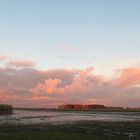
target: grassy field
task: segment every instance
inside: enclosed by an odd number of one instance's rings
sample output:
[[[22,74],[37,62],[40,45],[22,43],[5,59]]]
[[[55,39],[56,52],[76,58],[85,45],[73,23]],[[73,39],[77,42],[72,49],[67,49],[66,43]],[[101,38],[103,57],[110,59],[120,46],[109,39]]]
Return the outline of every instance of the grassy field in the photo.
[[[13,110],[13,107],[10,105],[8,105],[0,104],[0,115],[7,114],[12,114]]]
[[[0,129],[0,139],[3,140],[139,140],[140,136],[140,122],[116,122],[112,123],[106,122],[84,121],[79,121],[81,122],[76,122],[72,124],[51,125],[50,124],[42,125],[43,124],[37,125],[22,125],[16,126],[18,125],[6,126],[1,126]]]

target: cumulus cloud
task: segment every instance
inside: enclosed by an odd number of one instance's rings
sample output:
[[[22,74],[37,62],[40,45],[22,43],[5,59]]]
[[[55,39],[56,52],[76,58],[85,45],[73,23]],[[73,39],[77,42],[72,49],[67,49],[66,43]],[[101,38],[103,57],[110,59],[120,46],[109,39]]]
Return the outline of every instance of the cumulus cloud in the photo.
[[[34,93],[44,97],[47,96],[47,97],[62,98],[66,99],[67,102],[74,103],[91,103],[91,101],[93,101],[92,103],[104,103],[110,105],[120,105],[127,106],[130,104],[129,101],[134,99],[135,103],[131,103],[131,105],[139,105],[137,97],[138,98],[140,98],[140,89],[138,86],[136,89],[135,85],[139,83],[135,82],[136,79],[132,79],[131,83],[124,89],[124,85],[125,81],[123,79],[126,69],[122,70],[122,73],[120,77],[116,79],[106,81],[103,77],[103,76],[93,74],[93,68],[89,68],[84,70],[79,70],[75,75],[71,83],[59,88],[60,83],[61,85],[62,80],[58,79],[51,79],[47,80],[43,83],[42,84],[40,83],[32,90]],[[51,86],[51,92],[47,89]],[[128,76],[131,77],[131,73],[129,73]],[[139,75],[140,77],[140,72]]]
[[[40,82],[35,88],[31,89],[31,91],[37,94],[41,95],[41,93],[46,93],[44,95],[48,94],[52,95],[50,94],[57,93],[58,95],[58,87],[57,87],[59,83],[60,85],[61,81],[60,79],[49,79],[44,81],[46,82],[42,84]]]
[[[122,87],[128,87],[138,85],[140,85],[140,67],[129,67],[131,68],[126,68],[121,70],[121,72],[122,72],[120,77],[119,78],[114,80],[114,84]]]
[[[44,70],[37,70],[39,69],[25,67],[21,69],[17,69],[16,67],[9,67],[5,68],[0,68],[0,102],[13,104],[15,106],[20,106],[41,107],[39,106],[45,107],[48,105],[55,106],[62,103],[99,103],[107,105],[128,106],[139,106],[140,98],[140,87],[138,86],[140,83],[140,67],[136,67],[128,68],[122,70],[120,76],[111,80],[107,80],[101,75],[94,74],[94,70],[92,67],[85,69],[66,69]]]

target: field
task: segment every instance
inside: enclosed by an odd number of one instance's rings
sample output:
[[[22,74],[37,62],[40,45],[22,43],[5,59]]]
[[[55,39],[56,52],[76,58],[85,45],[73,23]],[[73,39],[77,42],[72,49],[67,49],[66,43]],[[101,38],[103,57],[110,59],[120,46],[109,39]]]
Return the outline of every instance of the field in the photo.
[[[69,124],[53,125],[49,124],[27,125],[17,125],[1,126],[0,131],[0,139],[5,140],[48,140],[78,140],[76,139],[83,140],[113,140],[111,139],[118,140],[139,140],[140,136],[140,122],[115,122],[111,123],[107,122],[91,121],[81,121]]]

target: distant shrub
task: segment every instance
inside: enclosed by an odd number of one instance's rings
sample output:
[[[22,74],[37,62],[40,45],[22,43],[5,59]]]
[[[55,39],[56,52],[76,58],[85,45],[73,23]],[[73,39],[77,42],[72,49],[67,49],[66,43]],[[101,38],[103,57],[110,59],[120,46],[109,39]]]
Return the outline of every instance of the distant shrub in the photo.
[[[5,114],[12,114],[13,112],[13,107],[11,105],[1,104],[0,105],[0,115]]]

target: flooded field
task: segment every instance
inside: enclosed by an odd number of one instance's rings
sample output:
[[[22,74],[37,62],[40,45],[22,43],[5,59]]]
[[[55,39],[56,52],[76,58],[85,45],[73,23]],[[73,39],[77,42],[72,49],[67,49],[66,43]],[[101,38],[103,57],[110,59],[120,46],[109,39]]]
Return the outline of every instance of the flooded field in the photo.
[[[69,123],[77,121],[87,120],[100,121],[109,121],[114,122],[119,121],[140,121],[140,112],[101,112],[83,111],[52,111],[48,110],[42,111],[36,110],[38,111],[28,110],[14,110],[14,111],[13,115],[6,115],[0,116],[0,124],[4,124],[6,123],[10,124],[17,123],[27,124],[44,123],[61,124],[65,123]]]

